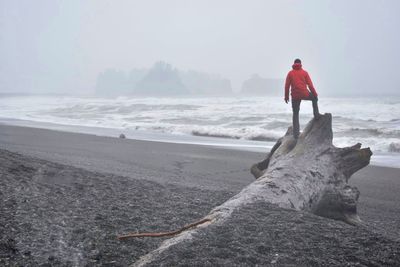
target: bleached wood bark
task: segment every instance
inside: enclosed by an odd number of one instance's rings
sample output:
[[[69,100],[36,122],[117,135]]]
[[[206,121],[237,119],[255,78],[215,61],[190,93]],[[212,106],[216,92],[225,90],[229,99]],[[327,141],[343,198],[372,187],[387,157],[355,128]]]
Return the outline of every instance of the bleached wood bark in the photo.
[[[142,266],[150,262],[159,254],[169,249],[175,244],[192,237],[193,231],[199,231],[210,224],[222,223],[237,209],[245,205],[259,201],[264,201],[275,204],[281,207],[307,211],[322,216],[343,221],[355,225],[361,222],[357,214],[357,201],[360,193],[357,188],[348,185],[348,181],[352,174],[369,164],[372,153],[369,148],[361,148],[361,144],[343,148],[337,148],[332,143],[332,114],[323,114],[318,120],[314,119],[309,122],[297,141],[293,138],[291,126],[283,137],[279,139],[265,160],[253,166],[251,171],[258,179],[246,187],[239,193],[221,205],[213,209],[204,219],[211,220],[193,229],[186,231],[175,237],[163,242],[159,248],[141,258],[134,266]]]

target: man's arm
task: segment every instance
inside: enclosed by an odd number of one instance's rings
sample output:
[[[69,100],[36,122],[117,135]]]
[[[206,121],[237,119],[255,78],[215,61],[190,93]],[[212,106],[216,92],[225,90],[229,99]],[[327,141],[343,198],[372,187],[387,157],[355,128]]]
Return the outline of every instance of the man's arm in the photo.
[[[311,93],[312,93],[314,97],[318,97],[318,95],[314,87],[311,79],[307,71],[306,73],[306,83],[311,91]]]
[[[284,99],[287,104],[289,100],[289,91],[291,83],[290,76],[289,74],[291,73],[288,73],[286,78],[285,85],[285,97]]]

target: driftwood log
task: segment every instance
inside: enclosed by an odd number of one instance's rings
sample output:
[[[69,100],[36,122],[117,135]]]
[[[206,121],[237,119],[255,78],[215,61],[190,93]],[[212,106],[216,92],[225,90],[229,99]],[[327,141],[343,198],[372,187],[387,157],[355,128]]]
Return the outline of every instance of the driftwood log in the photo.
[[[332,119],[331,114],[324,114],[318,120],[314,119],[310,121],[297,141],[292,136],[292,128],[290,127],[285,135],[277,141],[265,160],[252,166],[251,171],[253,176],[268,185],[270,193],[268,201],[277,204],[282,207],[290,207],[295,209],[308,211],[321,216],[343,221],[355,225],[361,222],[357,214],[357,204],[359,193],[358,188],[348,185],[349,178],[357,171],[369,164],[372,153],[369,148],[361,148],[360,142],[350,147],[340,148],[333,146]]]
[[[337,148],[332,143],[333,136],[332,129],[332,114],[325,114],[316,119],[311,120],[297,140],[293,138],[291,126],[283,137],[279,139],[265,160],[256,164],[251,168],[251,172],[257,179],[236,195],[221,205],[215,208],[203,219],[205,223],[199,225],[163,242],[159,248],[144,256],[132,266],[143,266],[150,262],[161,253],[169,249],[175,244],[191,238],[193,233],[209,225],[223,223],[237,209],[243,206],[260,201],[264,201],[275,204],[283,208],[289,208],[306,211],[322,216],[342,221],[354,225],[358,225],[361,221],[357,213],[357,203],[359,195],[358,189],[349,185],[348,181],[352,174],[369,164],[372,153],[369,148],[361,148],[361,144],[343,148]]]

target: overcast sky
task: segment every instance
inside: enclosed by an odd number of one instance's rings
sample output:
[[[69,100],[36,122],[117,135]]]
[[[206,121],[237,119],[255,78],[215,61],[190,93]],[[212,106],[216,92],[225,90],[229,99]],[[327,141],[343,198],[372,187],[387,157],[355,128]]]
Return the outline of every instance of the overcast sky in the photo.
[[[308,70],[321,96],[334,93],[343,94],[389,94],[400,95],[398,68],[400,40],[400,0],[376,0],[294,1],[282,0],[277,1],[257,0],[236,1],[232,0],[145,0],[141,1],[103,0],[67,0],[63,1],[49,0],[0,0],[0,92],[26,91],[35,92],[56,92],[88,93],[93,91],[97,74],[107,68],[115,68],[127,71],[132,68],[149,68],[155,61],[163,60],[182,70],[190,69],[219,74],[231,80],[235,90],[239,89],[243,81],[255,72],[266,78],[285,78],[295,57],[302,58],[304,68]]]

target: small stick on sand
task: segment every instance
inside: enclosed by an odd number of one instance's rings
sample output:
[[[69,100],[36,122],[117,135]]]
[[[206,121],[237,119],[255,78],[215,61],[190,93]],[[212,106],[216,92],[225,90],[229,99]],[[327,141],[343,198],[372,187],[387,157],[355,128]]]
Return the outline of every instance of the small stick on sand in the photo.
[[[173,231],[168,232],[150,233],[131,233],[126,235],[118,236],[118,240],[124,240],[129,238],[146,237],[158,237],[173,236],[179,234],[184,231],[204,223],[205,223],[212,220],[210,219],[202,219],[202,220],[189,224],[185,226],[180,229]]]

